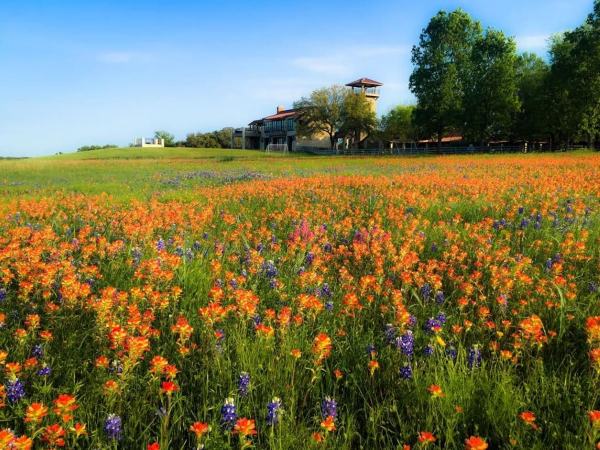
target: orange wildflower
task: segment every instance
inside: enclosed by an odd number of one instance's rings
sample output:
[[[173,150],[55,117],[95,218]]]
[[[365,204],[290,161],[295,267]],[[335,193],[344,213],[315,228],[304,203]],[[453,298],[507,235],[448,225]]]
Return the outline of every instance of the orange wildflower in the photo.
[[[255,429],[255,420],[253,419],[242,418],[237,420],[236,424],[234,427],[234,433],[238,433],[244,436],[253,435],[257,434],[257,431]]]
[[[33,446],[33,439],[23,435],[15,439],[11,444],[11,449],[18,450],[30,450]]]
[[[321,427],[323,427],[327,432],[331,432],[336,430],[336,427],[334,421],[334,417],[330,415],[325,419],[325,420],[321,422]]]
[[[534,423],[536,419],[535,415],[533,413],[529,412],[522,412],[518,417],[523,420],[526,424],[531,425],[534,429],[538,430],[538,426]]]
[[[171,395],[178,390],[179,390],[179,388],[176,384],[171,381],[163,381],[162,383],[162,387],[160,392],[163,393],[167,394],[169,396]]]
[[[428,389],[428,391],[432,393],[432,397],[443,397],[446,395],[442,390],[440,386],[436,385],[431,385]]]
[[[465,439],[465,443],[466,445],[465,450],[486,450],[488,447],[488,445],[482,438],[478,437],[471,436],[469,439]]]
[[[198,439],[201,439],[204,435],[210,431],[210,426],[209,428],[208,423],[195,422],[194,424],[190,426],[189,430],[195,433]]]
[[[32,403],[26,410],[26,418],[23,420],[26,422],[32,422],[36,424],[40,423],[43,417],[47,416],[48,409],[41,403]]]
[[[418,441],[423,444],[426,445],[430,443],[434,443],[436,440],[432,433],[428,432],[421,431],[419,435],[418,436]]]
[[[600,429],[600,411],[594,410],[587,413],[590,421],[592,425],[596,428]]]

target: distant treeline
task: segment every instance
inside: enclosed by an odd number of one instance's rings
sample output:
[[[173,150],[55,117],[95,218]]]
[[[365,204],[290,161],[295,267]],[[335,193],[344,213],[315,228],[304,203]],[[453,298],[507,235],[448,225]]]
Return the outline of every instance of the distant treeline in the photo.
[[[574,30],[552,36],[548,41],[548,60],[528,52],[518,55],[514,39],[489,27],[485,29],[465,12],[459,9],[451,12],[441,11],[431,19],[421,35],[419,44],[412,48],[413,73],[410,78],[410,89],[418,101],[412,116],[412,121],[422,137],[437,139],[440,146],[443,136],[460,135],[466,141],[483,145],[487,142],[503,140],[533,142],[548,142],[554,149],[576,142],[596,147],[600,141],[600,13],[600,0],[596,0],[592,11],[584,22]]]
[[[179,141],[174,144],[179,147],[204,148],[232,148],[232,142],[231,138],[233,129],[231,127],[227,127],[220,130],[204,133],[200,132],[187,134],[185,141]],[[234,138],[233,144],[234,148],[241,148],[241,138]]]
[[[77,149],[77,152],[82,152],[95,150],[104,149],[114,148],[118,148],[118,146],[113,144],[107,144],[109,145],[99,146],[100,145],[83,146]]]

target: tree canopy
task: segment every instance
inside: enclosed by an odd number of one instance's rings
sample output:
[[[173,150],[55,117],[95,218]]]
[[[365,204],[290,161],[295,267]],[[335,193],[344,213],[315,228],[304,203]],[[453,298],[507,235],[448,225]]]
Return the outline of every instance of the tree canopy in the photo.
[[[296,123],[297,134],[301,137],[313,137],[324,133],[329,137],[331,148],[335,148],[337,139],[335,135],[339,132],[353,133],[355,137],[363,132],[370,133],[376,128],[377,123],[375,114],[372,110],[369,101],[363,93],[355,93],[346,87],[338,85],[314,90],[309,97],[303,97],[298,101],[294,103],[294,107],[298,112]]]
[[[171,134],[165,131],[156,131],[154,134],[154,138],[160,138],[164,140],[164,145],[167,147],[174,147],[175,145],[175,140],[174,135]]]
[[[471,65],[471,52],[474,43],[481,38],[482,30],[479,22],[474,22],[468,14],[459,9],[452,12],[440,11],[431,20],[420,36],[419,45],[412,48],[412,61],[415,67],[409,81],[410,89],[417,99],[417,105],[414,112],[414,120],[426,135],[437,138],[439,147],[447,131],[461,129],[464,113],[463,107],[466,77]]]

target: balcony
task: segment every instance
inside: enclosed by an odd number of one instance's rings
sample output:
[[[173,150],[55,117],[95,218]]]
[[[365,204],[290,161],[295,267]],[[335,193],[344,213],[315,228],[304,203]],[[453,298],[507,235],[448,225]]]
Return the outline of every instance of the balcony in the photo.
[[[368,96],[377,96],[377,98],[380,94],[380,89],[376,87],[362,88],[357,87],[353,87],[353,92],[355,93],[359,93],[363,92]]]

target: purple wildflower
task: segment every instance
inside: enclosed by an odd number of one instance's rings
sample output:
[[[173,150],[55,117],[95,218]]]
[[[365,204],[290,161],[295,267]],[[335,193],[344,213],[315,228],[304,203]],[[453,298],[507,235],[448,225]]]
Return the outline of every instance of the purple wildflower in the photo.
[[[238,382],[238,391],[241,396],[246,397],[248,396],[249,384],[250,380],[250,376],[247,372],[243,372],[239,375]]]
[[[237,420],[238,416],[236,412],[237,407],[234,403],[233,398],[227,398],[224,403],[221,409],[222,418],[221,421],[221,426],[226,430],[232,430]]]
[[[325,419],[329,416],[332,416],[334,419],[337,418],[337,402],[333,399],[328,396],[324,398],[321,409],[323,419]]]
[[[272,426],[278,423],[282,416],[284,412],[282,406],[281,399],[275,397],[267,404],[267,410],[268,408],[266,420],[268,424]]]
[[[114,414],[109,414],[104,424],[104,429],[107,434],[107,438],[110,440],[114,439],[119,440],[121,439],[123,430],[122,429],[122,425],[121,418]]]

